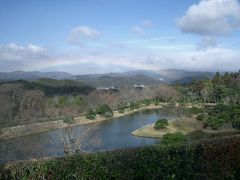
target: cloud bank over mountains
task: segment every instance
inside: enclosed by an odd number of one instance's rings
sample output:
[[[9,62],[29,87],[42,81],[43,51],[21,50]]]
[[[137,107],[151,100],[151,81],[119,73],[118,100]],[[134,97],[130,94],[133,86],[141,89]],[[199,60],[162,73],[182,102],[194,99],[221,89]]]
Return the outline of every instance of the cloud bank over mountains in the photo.
[[[66,43],[67,48],[63,50],[55,50],[32,43],[23,46],[16,43],[4,44],[0,45],[0,71],[29,70],[52,71],[50,70],[84,74],[88,73],[102,73],[116,71],[122,71],[138,69],[146,69],[150,70],[165,69],[180,69],[191,70],[214,71],[237,71],[240,67],[240,52],[239,48],[232,48],[223,45],[226,43],[221,39],[226,38],[240,29],[240,3],[236,0],[202,0],[186,8],[186,12],[175,21],[173,20],[179,31],[179,34],[174,34],[167,36],[157,36],[151,32],[159,30],[154,26],[158,23],[150,19],[139,19],[129,25],[125,32],[121,31],[119,35],[123,33],[129,34],[130,39],[111,39],[110,34],[100,30],[96,27],[85,25],[80,25],[74,28],[68,30],[68,34],[63,39],[67,39]],[[195,39],[190,42],[183,41],[184,37],[188,37],[193,36],[201,40],[195,42]]]
[[[131,52],[125,53],[115,53],[107,52],[107,48],[104,52],[96,53],[86,53],[84,54],[75,52],[73,53],[59,53],[46,50],[45,48],[34,45],[29,45],[25,47],[19,46],[15,44],[9,44],[11,45],[0,46],[0,55],[1,67],[0,71],[25,70],[55,70],[53,71],[62,70],[72,73],[97,73],[102,72],[101,68],[103,68],[104,72],[117,71],[124,71],[134,69],[146,69],[151,70],[175,68],[176,69],[198,70],[217,71],[215,70],[225,71],[238,70],[240,63],[239,59],[240,55],[240,51],[220,48],[212,48],[205,51],[177,51],[173,53],[172,50],[146,50],[142,51],[137,49],[138,53]],[[93,69],[97,72],[92,72],[91,69]]]

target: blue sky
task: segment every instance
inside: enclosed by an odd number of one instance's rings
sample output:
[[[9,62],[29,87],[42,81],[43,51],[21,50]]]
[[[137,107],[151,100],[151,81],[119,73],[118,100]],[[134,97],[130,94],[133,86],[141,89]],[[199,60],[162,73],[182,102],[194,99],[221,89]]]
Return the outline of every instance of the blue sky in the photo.
[[[52,71],[66,71],[72,73],[84,74],[93,73],[118,72],[137,69],[149,69],[153,70],[171,68],[194,70],[222,71],[226,70],[231,71],[240,69],[239,51],[240,33],[240,6],[238,0],[186,0],[182,1],[176,0],[161,1],[156,0],[42,0],[0,0],[0,71],[29,70]]]

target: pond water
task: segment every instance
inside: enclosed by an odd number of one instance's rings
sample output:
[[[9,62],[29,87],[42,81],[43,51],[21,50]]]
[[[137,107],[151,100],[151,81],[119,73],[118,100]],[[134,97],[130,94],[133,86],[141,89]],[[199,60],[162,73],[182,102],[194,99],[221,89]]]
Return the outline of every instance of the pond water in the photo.
[[[146,138],[138,137],[131,135],[131,132],[143,126],[154,122],[160,118],[164,118],[171,119],[171,117],[160,110],[146,110],[114,119],[109,120],[99,123],[81,126],[76,127],[74,128],[75,136],[81,137],[81,149],[84,151],[102,151],[116,149],[121,148],[125,148],[141,146],[153,144],[158,144],[161,140],[157,138]],[[62,135],[62,130],[55,130],[27,136],[6,140],[0,141],[0,163],[18,160],[32,159],[36,158],[49,157],[54,157],[63,156],[64,154],[62,147],[63,147],[61,139]]]

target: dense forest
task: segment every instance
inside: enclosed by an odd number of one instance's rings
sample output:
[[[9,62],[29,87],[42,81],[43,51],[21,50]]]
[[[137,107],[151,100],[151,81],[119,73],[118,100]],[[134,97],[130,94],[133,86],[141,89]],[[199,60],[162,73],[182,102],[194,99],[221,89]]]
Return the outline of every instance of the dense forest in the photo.
[[[186,84],[182,84],[176,83],[175,87],[183,94],[182,102],[192,102],[196,101],[205,103],[209,102],[214,103],[224,103],[231,104],[235,105],[240,103],[240,99],[239,95],[240,89],[240,72],[229,73],[227,72],[222,75],[218,72],[212,79],[208,79],[208,78],[202,80],[194,81],[190,83]]]
[[[213,103],[217,104],[214,108],[206,109],[204,113],[201,114],[196,118],[204,121],[206,126],[210,126],[212,129],[216,129],[225,125],[231,126],[235,128],[240,128],[240,72],[231,73],[227,73],[221,74],[219,72],[211,79],[206,78],[202,80],[194,81],[188,84],[180,84],[178,83],[174,85],[177,89],[181,92],[182,96],[180,103],[184,104],[185,103],[190,103],[194,102],[199,103]]]

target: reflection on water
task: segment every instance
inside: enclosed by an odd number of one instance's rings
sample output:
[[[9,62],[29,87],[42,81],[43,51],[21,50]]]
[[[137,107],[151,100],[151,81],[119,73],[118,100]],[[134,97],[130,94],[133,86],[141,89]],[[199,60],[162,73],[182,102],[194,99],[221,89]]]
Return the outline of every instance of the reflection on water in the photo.
[[[81,143],[81,149],[84,151],[99,151],[131,147],[141,146],[159,143],[159,139],[153,138],[144,138],[132,136],[131,133],[132,131],[141,127],[144,125],[149,124],[155,122],[159,118],[172,118],[159,110],[148,110],[146,111],[138,112],[134,114],[110,120],[95,124],[79,126],[74,129],[74,136],[80,137]],[[63,145],[61,140],[62,134],[60,130],[51,131],[38,134],[1,141],[0,142],[0,163],[17,160],[37,158],[46,157],[55,157],[64,155],[63,149]]]

